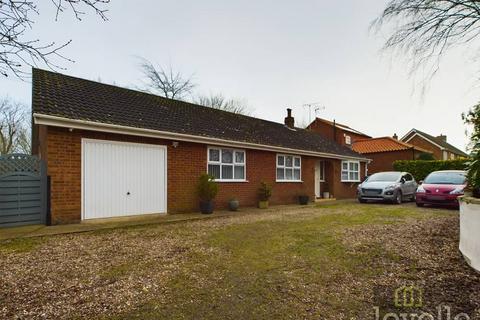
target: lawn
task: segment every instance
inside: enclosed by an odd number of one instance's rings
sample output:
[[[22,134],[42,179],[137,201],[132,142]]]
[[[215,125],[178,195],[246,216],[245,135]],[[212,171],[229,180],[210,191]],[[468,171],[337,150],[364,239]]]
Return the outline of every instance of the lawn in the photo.
[[[328,205],[300,207],[289,206],[251,212],[239,212],[238,216],[197,221],[137,227],[10,241],[0,243],[0,318],[151,319],[375,319],[374,307],[378,306],[382,313],[396,310],[393,304],[393,291],[403,285],[415,285],[424,291],[423,306],[416,309],[431,312],[440,304],[451,306],[452,313],[465,312],[473,319],[480,318],[480,276],[465,264],[458,250],[458,211],[417,207],[409,203],[402,206],[345,202]]]

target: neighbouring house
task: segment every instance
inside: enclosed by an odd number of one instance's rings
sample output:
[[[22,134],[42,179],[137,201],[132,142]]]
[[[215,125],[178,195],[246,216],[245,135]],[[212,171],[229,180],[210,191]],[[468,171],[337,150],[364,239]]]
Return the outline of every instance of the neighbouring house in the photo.
[[[371,138],[371,137],[363,133],[348,126],[338,123],[335,120],[332,122],[318,117],[308,125],[306,129],[316,132],[331,140],[343,145],[351,147],[354,142],[362,139]]]
[[[220,187],[216,202],[217,208],[225,208],[229,199],[235,196],[243,206],[256,206],[258,189],[262,180],[273,186],[272,204],[288,204],[296,202],[298,195],[320,196],[322,190],[337,198],[355,198],[357,185],[364,177],[368,159],[348,148],[312,131],[296,128],[290,109],[283,124],[205,107],[141,92],[42,70],[34,69],[32,106],[33,120],[32,144],[34,154],[45,160],[51,183],[50,212],[52,224],[71,223],[87,219],[154,213],[171,213],[196,211],[198,207],[196,187],[199,176],[207,172],[215,177]]]
[[[408,132],[405,136],[401,138],[401,141],[423,148],[432,152],[433,156],[436,160],[450,160],[469,157],[465,152],[455,147],[447,142],[447,136],[445,135],[433,136],[414,128]]]
[[[362,154],[373,161],[368,164],[368,174],[371,174],[384,171],[394,171],[393,162],[397,160],[416,160],[422,153],[433,153],[427,150],[398,140],[394,134],[394,137],[383,137],[359,140],[353,143],[352,148],[355,151]]]

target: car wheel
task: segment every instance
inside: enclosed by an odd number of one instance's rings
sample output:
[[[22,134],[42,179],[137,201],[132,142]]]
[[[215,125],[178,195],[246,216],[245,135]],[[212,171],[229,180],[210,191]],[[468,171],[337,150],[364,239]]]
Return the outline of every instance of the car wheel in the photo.
[[[416,203],[417,207],[424,207],[424,204],[422,203]]]
[[[403,196],[401,191],[397,191],[395,194],[394,204],[401,204],[403,199],[402,198]]]

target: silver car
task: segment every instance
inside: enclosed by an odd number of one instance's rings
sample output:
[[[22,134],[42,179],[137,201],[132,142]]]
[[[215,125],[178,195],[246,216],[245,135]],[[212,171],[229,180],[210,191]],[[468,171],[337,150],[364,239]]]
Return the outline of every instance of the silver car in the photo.
[[[358,198],[359,202],[364,203],[369,200],[388,201],[399,204],[406,199],[413,201],[415,200],[415,195],[417,187],[417,183],[411,174],[407,172],[379,172],[381,173],[376,173],[370,176],[362,183],[358,187]]]

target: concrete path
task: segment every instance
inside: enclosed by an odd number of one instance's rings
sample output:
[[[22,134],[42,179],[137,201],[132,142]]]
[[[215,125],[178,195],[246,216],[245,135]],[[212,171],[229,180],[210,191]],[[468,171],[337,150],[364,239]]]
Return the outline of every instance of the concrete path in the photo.
[[[195,220],[216,218],[273,211],[278,209],[298,208],[298,205],[285,205],[281,206],[274,206],[267,209],[245,208],[235,212],[229,211],[216,211],[212,214],[191,213],[179,214],[154,214],[116,218],[99,219],[87,220],[77,224],[59,225],[52,226],[38,225],[32,225],[19,227],[5,228],[0,228],[0,241],[9,239],[20,238],[37,237],[62,234],[75,233],[132,226],[137,226],[151,224],[161,224]],[[310,204],[306,206],[314,206],[314,204]]]

